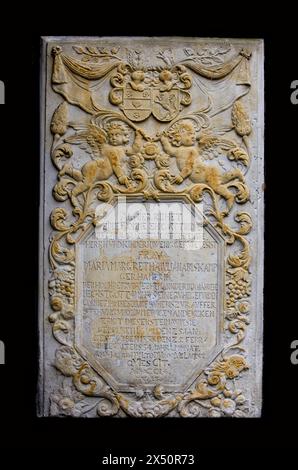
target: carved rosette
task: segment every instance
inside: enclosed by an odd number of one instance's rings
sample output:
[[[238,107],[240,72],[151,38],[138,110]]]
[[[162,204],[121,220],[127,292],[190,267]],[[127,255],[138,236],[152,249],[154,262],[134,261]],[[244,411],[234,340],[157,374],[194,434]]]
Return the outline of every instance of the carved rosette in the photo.
[[[145,417],[179,416],[183,417],[204,416],[249,416],[249,406],[243,390],[237,388],[235,380],[244,375],[249,367],[246,359],[245,338],[249,320],[251,285],[249,269],[251,258],[247,236],[253,226],[249,211],[249,189],[244,178],[250,166],[249,139],[252,130],[248,113],[241,98],[250,91],[249,84],[242,96],[236,96],[230,104],[230,122],[226,123],[226,132],[216,132],[210,100],[204,109],[186,111],[192,100],[192,93],[197,77],[202,76],[210,80],[232,76],[236,69],[248,69],[250,53],[242,50],[229,60],[225,58],[231,48],[226,44],[218,49],[218,53],[206,49],[201,51],[184,50],[185,56],[176,61],[172,50],[160,51],[157,55],[160,65],[149,64],[141,51],[129,51],[126,57],[120,48],[107,49],[99,47],[79,45],[73,47],[75,56],[65,56],[61,47],[53,48],[52,88],[64,98],[53,114],[50,130],[53,136],[51,155],[52,161],[57,170],[57,181],[53,189],[53,196],[59,204],[52,212],[50,219],[53,232],[50,242],[49,255],[51,270],[49,285],[51,312],[49,318],[57,345],[55,366],[65,378],[63,384],[51,395],[51,413],[55,415],[86,416],[122,416]],[[194,203],[206,201],[206,217],[223,236],[227,244],[225,307],[225,346],[185,393],[165,393],[159,383],[150,394],[141,390],[131,393],[119,393],[110,386],[105,381],[77,351],[74,344],[75,279],[76,273],[75,253],[77,240],[95,221],[95,209],[99,202],[110,202],[114,195],[135,195],[158,201],[161,196],[186,196]],[[95,83],[108,78],[110,83],[109,100],[111,105],[107,110],[92,98],[89,86],[76,92],[77,81],[74,75]],[[83,109],[87,118],[82,122],[69,122],[68,111],[72,105]],[[160,122],[160,132],[150,135],[141,124],[150,118]],[[77,145],[88,160],[81,166],[72,161]],[[187,159],[183,167],[182,158],[188,148],[194,158]],[[176,159],[177,170],[173,172],[171,162]],[[214,163],[221,159],[223,169]]]

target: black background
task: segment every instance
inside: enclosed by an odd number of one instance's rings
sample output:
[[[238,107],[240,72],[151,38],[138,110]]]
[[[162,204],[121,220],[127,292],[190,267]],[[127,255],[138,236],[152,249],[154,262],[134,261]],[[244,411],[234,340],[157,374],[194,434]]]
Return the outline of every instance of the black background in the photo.
[[[12,16],[7,18],[8,31],[2,34],[1,47],[0,78],[6,84],[6,104],[0,107],[1,129],[1,227],[2,237],[0,338],[6,344],[6,365],[0,367],[0,449],[9,451],[10,460],[33,458],[38,449],[52,449],[45,453],[47,462],[73,459],[77,462],[81,459],[86,464],[99,462],[100,456],[109,453],[125,455],[147,454],[154,450],[158,453],[196,453],[199,462],[219,463],[255,461],[257,450],[284,462],[296,445],[298,412],[297,367],[290,363],[290,343],[297,338],[297,231],[295,227],[297,214],[297,161],[298,107],[290,103],[290,83],[297,78],[298,34],[295,15],[291,10],[278,11],[275,20],[257,17],[254,10],[250,11],[250,22],[245,23],[247,5],[239,4],[236,17],[229,23],[219,16],[217,24],[211,11],[205,16],[198,12],[191,18],[191,9],[186,5],[186,18],[182,5],[171,13],[177,18],[161,20],[159,7],[150,18],[145,10],[136,10],[140,18],[128,23],[122,19],[122,13],[113,5],[107,14],[99,7],[95,14],[90,6],[86,17],[84,11],[74,8],[62,13],[58,4],[51,10],[51,26],[45,26],[47,13],[41,13],[41,19],[34,21],[37,12],[17,10],[18,20],[24,15],[21,28],[14,26]],[[265,209],[265,306],[263,412],[260,419],[164,419],[160,420],[106,419],[76,419],[36,418],[36,409],[38,347],[37,324],[39,167],[39,72],[40,36],[65,35],[167,35],[225,37],[257,37],[265,39],[265,166],[266,174]],[[130,16],[132,9],[128,4],[126,14]],[[120,27],[115,25],[120,17]],[[81,26],[75,28],[81,18]]]

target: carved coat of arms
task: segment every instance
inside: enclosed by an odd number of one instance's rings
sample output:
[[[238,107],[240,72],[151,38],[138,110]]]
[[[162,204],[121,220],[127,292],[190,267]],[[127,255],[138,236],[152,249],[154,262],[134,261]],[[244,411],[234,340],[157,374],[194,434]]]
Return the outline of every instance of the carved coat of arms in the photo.
[[[143,121],[148,118],[151,114],[160,121],[165,122],[172,121],[179,113],[184,106],[188,106],[191,102],[191,95],[187,90],[191,89],[192,82],[190,74],[186,72],[186,68],[181,65],[170,69],[164,69],[157,71],[130,70],[131,67],[121,68],[111,80],[111,84],[113,88],[110,93],[110,99],[111,103],[118,106],[131,121]]]

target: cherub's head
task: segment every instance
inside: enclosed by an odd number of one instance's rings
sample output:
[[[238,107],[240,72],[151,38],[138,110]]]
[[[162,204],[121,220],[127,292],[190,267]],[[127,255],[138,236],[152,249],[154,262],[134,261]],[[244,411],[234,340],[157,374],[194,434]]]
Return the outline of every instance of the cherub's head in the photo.
[[[194,124],[190,121],[184,120],[178,122],[174,124],[168,132],[168,134],[171,140],[173,145],[177,146],[193,146],[195,142],[196,138],[196,134]]]
[[[145,75],[144,71],[140,70],[136,70],[132,72],[131,77],[134,82],[140,82],[144,81],[145,77]]]
[[[117,146],[127,144],[129,141],[129,132],[128,128],[124,123],[120,122],[114,122],[116,121],[109,123],[106,127],[106,131],[108,136],[108,140],[111,145]]]
[[[165,69],[161,71],[159,75],[159,79],[164,82],[169,81],[171,81],[173,79],[173,75],[171,71],[166,69]]]

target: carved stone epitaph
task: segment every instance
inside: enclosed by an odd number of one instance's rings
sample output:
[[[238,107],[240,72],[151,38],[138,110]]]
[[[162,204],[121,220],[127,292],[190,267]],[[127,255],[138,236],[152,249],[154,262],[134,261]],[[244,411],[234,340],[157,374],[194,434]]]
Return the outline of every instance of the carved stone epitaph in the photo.
[[[38,413],[43,416],[100,417],[255,417],[261,414],[262,348],[263,223],[263,44],[261,40],[189,38],[62,38],[43,38],[41,118],[41,148],[40,287],[40,375]],[[201,233],[201,243],[189,249],[189,242],[174,236],[164,237],[162,215],[154,216],[148,224],[155,236],[145,233],[140,237],[120,236],[123,225],[116,225],[115,237],[107,236],[107,219],[121,213],[124,202],[126,212],[121,224],[131,225],[131,211],[137,204],[148,214],[179,209],[202,222],[191,226],[196,233]],[[183,220],[171,215],[170,229],[185,235]]]

